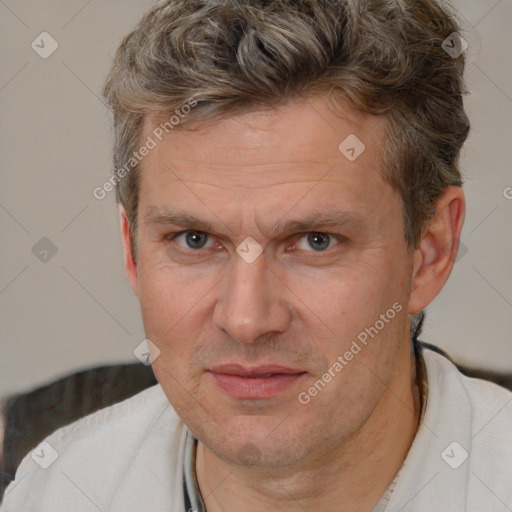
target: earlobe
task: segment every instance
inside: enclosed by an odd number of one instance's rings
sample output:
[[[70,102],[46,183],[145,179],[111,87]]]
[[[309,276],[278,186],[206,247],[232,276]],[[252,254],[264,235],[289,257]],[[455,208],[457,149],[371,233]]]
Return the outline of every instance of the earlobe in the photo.
[[[119,205],[119,214],[121,229],[123,247],[125,271],[133,291],[138,297],[138,285],[137,264],[134,257],[132,249],[132,235],[130,227],[130,222],[123,207]]]
[[[419,245],[414,255],[411,295],[409,305],[409,314],[417,313],[426,307],[440,292],[447,280],[454,266],[465,215],[465,201],[462,187],[448,187],[437,203],[435,216],[426,225]]]

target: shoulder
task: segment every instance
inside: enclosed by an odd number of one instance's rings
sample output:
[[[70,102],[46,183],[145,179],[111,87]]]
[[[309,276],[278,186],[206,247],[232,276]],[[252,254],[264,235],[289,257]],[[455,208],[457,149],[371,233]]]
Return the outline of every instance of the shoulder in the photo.
[[[24,458],[17,472],[15,481],[7,488],[1,510],[29,511],[34,510],[89,510],[121,510],[123,506],[115,504],[125,502],[120,489],[132,489],[125,496],[131,495],[132,501],[137,502],[136,491],[148,483],[150,471],[161,473],[162,478],[167,479],[167,488],[154,495],[154,506],[169,506],[173,481],[180,479],[180,459],[184,439],[185,427],[170,405],[160,385],[156,385],[124,401],[96,412],[54,432]],[[38,506],[33,510],[33,498],[38,501]]]
[[[512,502],[512,493],[510,483],[510,475],[512,471],[512,392],[492,382],[463,375],[455,365],[444,356],[425,349],[424,356],[427,369],[429,394],[433,389],[432,406],[437,409],[437,414],[432,416],[433,424],[442,422],[449,426],[452,434],[452,440],[458,440],[467,452],[469,468],[468,478],[469,494],[488,485],[499,496]],[[433,419],[437,415],[437,422]],[[449,441],[447,436],[444,441]]]
[[[388,506],[394,510],[405,510],[412,502],[414,510],[466,510],[470,512],[485,510],[496,510],[505,503],[512,506],[512,488],[510,484],[512,469],[512,393],[508,390],[490,382],[465,376],[447,357],[428,349],[422,349],[420,353],[425,364],[426,374],[426,406],[416,435],[399,476]]]
[[[455,396],[458,401],[471,409],[472,415],[472,421],[474,428],[478,428],[481,421],[488,421],[491,413],[495,412],[496,427],[501,422],[506,422],[509,426],[512,419],[512,391],[489,381],[464,375],[447,357],[428,349],[423,349],[422,353],[427,370],[428,382],[428,387],[444,395]]]
[[[83,436],[91,440],[96,436],[102,437],[110,435],[121,425],[128,427],[132,430],[137,430],[143,428],[149,422],[152,415],[170,408],[169,403],[160,385],[155,385],[125,400],[86,416],[68,425],[57,430],[47,438],[48,442],[52,441],[58,444],[68,444]]]

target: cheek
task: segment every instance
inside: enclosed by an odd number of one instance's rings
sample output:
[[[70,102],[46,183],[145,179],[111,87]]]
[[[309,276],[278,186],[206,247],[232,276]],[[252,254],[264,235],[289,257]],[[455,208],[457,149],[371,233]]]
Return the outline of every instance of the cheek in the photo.
[[[315,352],[322,354],[322,359],[327,365],[309,380],[302,391],[317,395],[311,400],[310,409],[319,417],[324,417],[327,424],[343,425],[347,431],[362,423],[374,408],[392,380],[396,366],[400,349],[406,341],[404,336],[408,322],[404,300],[397,290],[387,291],[393,286],[392,281],[381,288],[363,286],[358,280],[339,283],[322,296],[310,300],[315,303],[315,313],[310,313],[305,323],[315,346]],[[326,377],[329,381],[325,386],[317,384]]]
[[[139,297],[143,317],[151,320],[153,324],[157,321],[167,326],[171,323],[177,322],[180,318],[186,321],[188,316],[194,315],[208,297],[208,292],[215,284],[214,276],[204,273],[199,275],[188,270],[183,269],[166,261],[165,256],[150,253],[141,258],[138,271]]]
[[[341,271],[332,272],[317,279],[312,279],[307,276],[302,276],[290,281],[290,286],[296,298],[295,303],[299,316],[305,324],[321,332],[327,332],[334,341],[348,339],[356,335],[362,329],[372,324],[397,301],[403,302],[405,298],[404,293],[404,283],[405,275],[400,275],[397,268],[387,265],[382,265],[382,257],[380,266],[373,262],[366,262],[360,261],[357,267],[348,268]]]
[[[176,269],[154,266],[139,273],[139,298],[145,333],[146,337],[157,345],[161,353],[159,362],[165,361],[166,366],[173,371],[179,369],[178,359],[184,367],[204,321],[204,308],[208,301],[207,290],[202,280],[184,280]]]

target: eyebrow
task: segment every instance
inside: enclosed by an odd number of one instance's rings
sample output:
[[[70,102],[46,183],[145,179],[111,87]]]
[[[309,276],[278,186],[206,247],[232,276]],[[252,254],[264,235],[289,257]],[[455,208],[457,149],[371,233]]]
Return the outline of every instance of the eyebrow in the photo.
[[[324,228],[335,227],[341,227],[355,229],[361,229],[364,223],[365,216],[352,212],[332,212],[328,213],[318,213],[312,214],[303,219],[291,220],[281,220],[273,227],[268,230],[269,235],[286,234],[290,234],[302,232],[310,232],[319,231]],[[163,211],[159,208],[154,207],[143,217],[146,222],[151,224],[174,225],[187,229],[211,233],[215,233],[219,230],[213,223],[197,217],[188,213],[175,211]]]
[[[320,229],[332,227],[344,227],[360,229],[364,223],[364,216],[353,212],[332,212],[330,213],[320,213],[312,214],[303,219],[283,222],[281,221],[269,231],[272,234],[279,234],[277,233],[289,234],[301,232],[306,232],[319,231]]]
[[[211,232],[215,232],[215,226],[210,222],[187,213],[172,211],[163,211],[159,208],[153,206],[144,217],[145,221],[150,224],[160,224],[165,225],[170,224],[179,226],[188,229],[200,231]]]

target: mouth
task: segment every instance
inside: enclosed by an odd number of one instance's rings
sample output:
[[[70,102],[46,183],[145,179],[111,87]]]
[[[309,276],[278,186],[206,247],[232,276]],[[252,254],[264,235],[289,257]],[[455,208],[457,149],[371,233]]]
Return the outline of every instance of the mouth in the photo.
[[[235,364],[229,364],[213,367],[208,371],[217,386],[233,398],[238,399],[266,399],[274,397],[286,391],[307,375],[305,371],[278,365],[263,365],[251,367]]]

